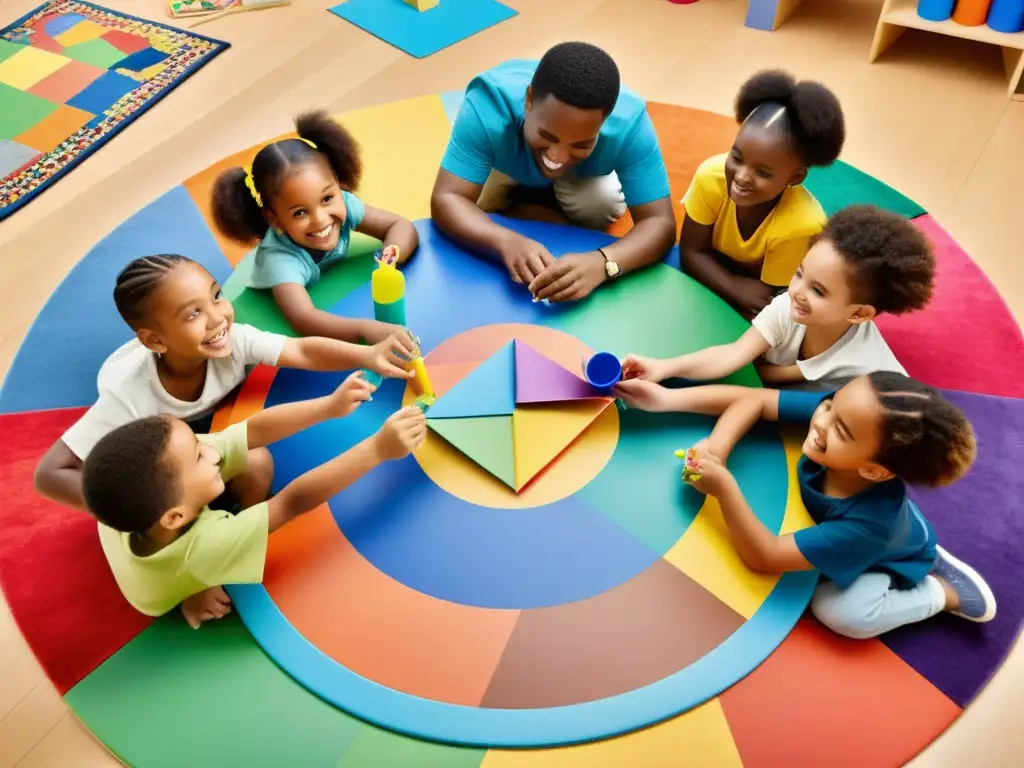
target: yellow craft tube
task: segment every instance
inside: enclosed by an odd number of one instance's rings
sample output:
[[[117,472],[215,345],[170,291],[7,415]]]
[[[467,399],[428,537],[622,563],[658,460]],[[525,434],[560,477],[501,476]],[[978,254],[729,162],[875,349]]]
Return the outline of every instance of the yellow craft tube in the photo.
[[[412,367],[414,375],[411,381],[411,385],[417,396],[434,398],[434,394],[423,358],[418,356],[412,360]]]

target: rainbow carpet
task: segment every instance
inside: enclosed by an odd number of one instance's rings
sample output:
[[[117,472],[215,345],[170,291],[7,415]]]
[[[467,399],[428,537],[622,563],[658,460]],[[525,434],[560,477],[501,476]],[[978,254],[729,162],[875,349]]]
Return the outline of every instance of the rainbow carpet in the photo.
[[[254,146],[185,181],[133,216],[92,250],[56,290],[24,340],[0,396],[0,583],[24,636],[76,715],[120,759],[135,767],[197,765],[216,754],[219,766],[429,766],[465,768],[865,765],[901,765],[942,733],[986,684],[1014,642],[1024,615],[1024,579],[1018,567],[1024,529],[1017,507],[1024,490],[1024,343],[1013,317],[976,265],[928,213],[887,185],[843,163],[811,175],[808,185],[830,213],[850,203],[871,202],[910,216],[937,248],[939,270],[935,301],[921,314],[879,325],[911,374],[944,390],[972,419],[979,437],[979,462],[964,480],[948,489],[913,493],[951,551],[982,568],[1000,600],[999,617],[983,627],[943,616],[866,642],[839,639],[805,614],[814,574],[758,577],[738,562],[715,504],[680,486],[673,450],[707,434],[711,420],[683,415],[656,417],[564,395],[526,404],[508,396],[488,410],[489,453],[453,425],[474,415],[452,411],[415,456],[371,475],[271,537],[264,584],[230,588],[237,613],[193,633],[176,613],[152,622],[127,606],[109,575],[91,518],[43,501],[32,490],[32,472],[39,457],[95,398],[95,371],[110,351],[129,337],[109,298],[116,272],[131,258],[151,252],[186,252],[221,280],[241,322],[286,331],[269,297],[244,289],[249,254],[213,232],[208,195],[219,170],[251,160]],[[610,285],[576,307],[536,306],[493,265],[471,257],[438,233],[429,220],[429,193],[462,93],[452,93],[381,105],[340,117],[363,145],[367,175],[359,192],[366,201],[416,220],[422,247],[407,269],[409,323],[422,339],[438,394],[516,378],[529,365],[572,373],[594,348],[668,355],[734,339],[748,326],[723,303],[677,269],[678,257]],[[777,532],[810,524],[792,479],[800,441],[767,426],[742,441],[731,463],[762,521]],[[343,422],[320,425],[274,446],[278,486],[370,434],[410,393],[387,381],[376,397]],[[736,127],[730,118],[681,107],[650,103],[678,202],[701,160],[730,146]],[[215,422],[218,429],[265,406],[329,392],[344,375],[259,368]],[[344,314],[369,314],[373,241],[356,238],[356,257],[327,275],[312,292],[316,306]],[[510,221],[557,254],[604,245],[631,225],[625,220],[610,234]],[[985,317],[985,333],[964,344],[953,334],[966,313]],[[188,711],[189,738],[164,725],[168,711]],[[750,367],[733,380],[759,385]],[[458,304],[459,312],[437,311],[442,301]],[[529,421],[541,409],[546,430]]]

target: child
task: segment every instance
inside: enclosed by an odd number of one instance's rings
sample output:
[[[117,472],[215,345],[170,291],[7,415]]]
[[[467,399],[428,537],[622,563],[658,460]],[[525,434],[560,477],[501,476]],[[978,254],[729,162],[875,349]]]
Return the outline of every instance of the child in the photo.
[[[699,475],[692,483],[701,492],[717,498],[737,552],[752,571],[771,573],[816,569],[826,578],[817,588],[810,607],[816,617],[835,632],[853,638],[869,638],[945,611],[975,622],[988,622],[997,615],[994,594],[979,574],[937,545],[935,532],[906,492],[906,483],[934,486],[950,484],[965,474],[975,459],[976,447],[972,427],[962,413],[930,387],[898,373],[884,371],[858,377],[833,394],[747,389],[723,412],[710,437],[694,449],[695,458],[687,466]],[[754,514],[724,462],[739,439],[758,419],[810,425],[797,471],[803,503],[818,525],[792,534],[775,535]]]
[[[80,470],[91,449],[104,434],[132,420],[164,413],[186,421],[198,432],[208,432],[216,409],[245,379],[249,369],[257,364],[322,371],[362,368],[395,378],[409,378],[403,359],[415,355],[415,345],[407,333],[395,334],[372,348],[324,338],[292,339],[234,322],[234,311],[214,277],[199,264],[181,255],[157,255],[134,260],[118,275],[113,299],[121,316],[134,332],[136,337],[119,348],[105,362],[98,373],[98,400],[50,449],[36,468],[35,485],[42,496],[84,510]],[[247,462],[253,472],[239,474],[230,484],[226,505],[235,502],[248,506],[254,497],[266,496],[262,478],[270,468],[270,454],[261,450]]]
[[[680,235],[681,258],[686,271],[735,306],[747,318],[753,317],[770,302],[778,288],[787,284],[808,249],[809,240],[821,230],[826,218],[821,206],[803,184],[810,166],[828,166],[838,158],[845,139],[844,117],[837,99],[825,86],[811,82],[797,82],[785,72],[770,71],[755,75],[742,86],[735,103],[736,117],[741,126],[729,153],[712,157],[700,165],[684,198],[685,216]]]
[[[351,134],[322,111],[301,114],[296,121],[297,138],[284,139],[261,148],[249,168],[233,168],[221,174],[214,186],[212,206],[217,225],[227,236],[243,244],[258,242],[248,286],[271,290],[275,301],[293,330],[299,335],[378,343],[401,328],[372,320],[345,319],[314,307],[307,290],[319,281],[322,270],[346,259],[352,230],[363,233],[399,250],[399,264],[408,259],[418,245],[418,235],[411,222],[395,214],[365,205],[351,191],[357,187],[362,170],[358,147]]]
[[[651,384],[670,378],[707,380],[725,377],[763,356],[758,369],[764,384],[791,385],[813,383],[816,388],[832,390],[858,375],[880,370],[905,373],[872,320],[880,312],[900,314],[924,308],[932,295],[935,261],[927,240],[906,218],[869,206],[852,206],[834,215],[816,239],[791,280],[787,292],[779,295],[754,318],[752,326],[736,342],[665,360],[628,355],[623,363],[628,376],[637,378],[622,383],[625,402],[651,395]],[[676,409],[685,410],[686,390],[679,390]]]
[[[269,533],[298,516],[322,504],[384,461],[402,459],[424,442],[427,429],[424,414],[414,405],[392,414],[378,432],[332,460],[292,481],[271,499],[256,502],[234,515],[208,507],[224,491],[225,483],[245,471],[250,453],[325,420],[349,415],[375,390],[357,371],[332,394],[317,399],[271,407],[217,434],[197,436],[183,421],[170,416],[151,416],[124,424],[100,439],[84,464],[83,487],[88,510],[100,521],[100,541],[115,579],[128,602],[145,615],[160,616],[180,604],[191,626],[228,612],[221,600],[201,601],[194,598],[213,588],[220,599],[222,584],[262,582]]]

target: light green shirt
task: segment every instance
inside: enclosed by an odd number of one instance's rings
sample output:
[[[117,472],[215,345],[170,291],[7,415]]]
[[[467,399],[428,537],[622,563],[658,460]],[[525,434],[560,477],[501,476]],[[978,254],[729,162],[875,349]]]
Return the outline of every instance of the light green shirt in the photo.
[[[176,540],[156,553],[143,557],[132,552],[129,535],[99,524],[100,541],[116,581],[127,600],[139,611],[149,616],[159,616],[172,609],[185,599],[209,587],[227,584],[262,582],[268,539],[268,505],[264,502],[233,515],[225,511],[204,508],[189,529]],[[248,452],[246,422],[240,422],[217,434],[197,436],[200,440],[214,447],[221,455],[221,474],[226,482],[245,471]]]

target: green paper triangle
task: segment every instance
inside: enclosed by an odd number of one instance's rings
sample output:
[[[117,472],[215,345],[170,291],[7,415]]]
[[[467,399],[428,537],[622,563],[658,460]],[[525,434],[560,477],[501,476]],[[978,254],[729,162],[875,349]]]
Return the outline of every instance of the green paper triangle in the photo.
[[[512,415],[456,418],[427,419],[428,426],[448,442],[480,466],[510,487],[515,489],[515,483]]]

